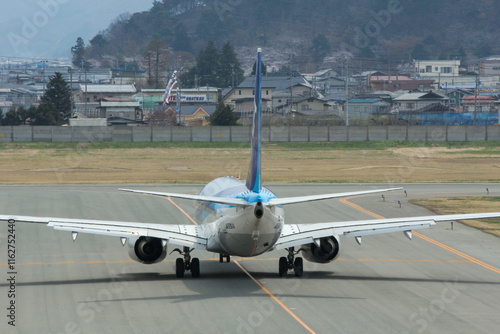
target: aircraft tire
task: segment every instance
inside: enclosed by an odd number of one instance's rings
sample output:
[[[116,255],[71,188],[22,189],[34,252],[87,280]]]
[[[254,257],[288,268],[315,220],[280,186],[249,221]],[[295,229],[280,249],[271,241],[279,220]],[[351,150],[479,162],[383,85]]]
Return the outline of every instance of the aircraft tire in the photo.
[[[283,276],[288,270],[288,261],[286,257],[280,257],[279,262],[279,277],[283,277]]]
[[[176,261],[176,277],[179,278],[183,278],[184,276],[184,270],[185,272],[184,264],[184,260],[181,258],[177,258]]]
[[[191,271],[192,277],[199,277],[200,275],[200,262],[198,258],[193,258],[191,262]]]
[[[298,277],[302,277],[303,275],[303,259],[300,257],[296,257],[294,263],[294,268],[295,276]]]

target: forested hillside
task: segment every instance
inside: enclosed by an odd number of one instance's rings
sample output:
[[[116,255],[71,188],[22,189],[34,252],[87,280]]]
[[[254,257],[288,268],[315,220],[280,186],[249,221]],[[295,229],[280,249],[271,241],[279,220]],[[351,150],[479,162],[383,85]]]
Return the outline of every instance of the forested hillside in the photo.
[[[500,53],[498,13],[500,13],[500,1],[490,0],[350,0],[271,0],[164,0],[155,2],[149,11],[122,16],[87,44],[88,58],[103,60],[106,55],[139,59],[144,56],[148,42],[153,39],[163,41],[169,49],[182,52],[184,59],[192,59],[211,40],[219,47],[228,41],[234,46],[241,57],[245,66],[249,65],[245,58],[247,54],[252,54],[257,46],[267,48],[269,59],[278,65],[285,65],[292,57],[301,70],[311,70],[320,68],[323,56],[334,50],[345,49],[360,57],[377,59],[381,61],[398,62],[412,58],[446,59],[453,58],[468,59]]]

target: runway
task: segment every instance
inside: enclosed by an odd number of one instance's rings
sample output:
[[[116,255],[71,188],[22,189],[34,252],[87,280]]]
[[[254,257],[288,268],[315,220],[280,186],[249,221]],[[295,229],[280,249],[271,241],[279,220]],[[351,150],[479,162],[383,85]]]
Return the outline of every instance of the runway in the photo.
[[[0,333],[351,333],[495,333],[500,327],[500,301],[500,242],[498,238],[457,223],[451,231],[449,223],[440,223],[430,229],[420,230],[410,242],[402,233],[363,237],[361,247],[353,239],[341,237],[341,252],[338,260],[324,266],[304,261],[304,278],[278,277],[278,258],[287,254],[283,251],[247,259],[233,257],[231,263],[219,263],[218,254],[196,251],[192,254],[201,259],[201,278],[175,278],[175,254],[169,255],[163,263],[148,266],[133,262],[119,239],[81,234],[74,243],[70,233],[55,231],[43,225],[19,224],[15,225],[16,251],[16,327],[8,324],[9,290],[7,258],[7,224],[0,226],[0,289]],[[58,217],[135,221],[151,223],[193,224],[186,214],[194,218],[195,207],[191,201],[174,199],[175,206],[169,199],[116,191],[119,187],[198,194],[200,185],[68,185],[64,186],[0,186],[0,213]],[[483,196],[489,186],[490,196],[500,196],[500,186],[488,184],[403,184],[407,192],[387,193],[383,202],[380,194],[351,198],[346,201],[328,200],[285,207],[286,223],[307,223],[432,214],[426,210],[408,203],[409,199],[468,195]],[[279,197],[382,188],[388,185],[365,184],[305,185],[268,185]]]

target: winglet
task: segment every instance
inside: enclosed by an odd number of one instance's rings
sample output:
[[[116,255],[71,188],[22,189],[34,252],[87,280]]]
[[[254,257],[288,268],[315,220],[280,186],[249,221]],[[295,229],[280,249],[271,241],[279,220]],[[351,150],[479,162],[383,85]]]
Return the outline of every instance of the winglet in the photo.
[[[254,106],[253,122],[251,148],[251,159],[246,184],[247,188],[253,192],[258,193],[261,191],[261,49],[259,48],[257,52],[257,56],[255,73],[256,73],[255,81]]]

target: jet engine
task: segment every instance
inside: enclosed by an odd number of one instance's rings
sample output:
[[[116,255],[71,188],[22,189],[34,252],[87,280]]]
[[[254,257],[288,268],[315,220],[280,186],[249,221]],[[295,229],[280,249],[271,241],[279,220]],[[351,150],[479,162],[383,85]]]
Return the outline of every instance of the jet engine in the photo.
[[[131,239],[129,241],[129,256],[134,260],[141,263],[147,264],[151,264],[160,262],[166,257],[167,253],[167,247],[162,241],[162,239],[142,236],[135,241]]]
[[[315,243],[308,244],[301,247],[303,257],[311,262],[320,263],[328,263],[334,260],[338,256],[340,248],[340,243],[337,236],[332,236],[330,237],[326,237],[319,239],[319,246]]]

